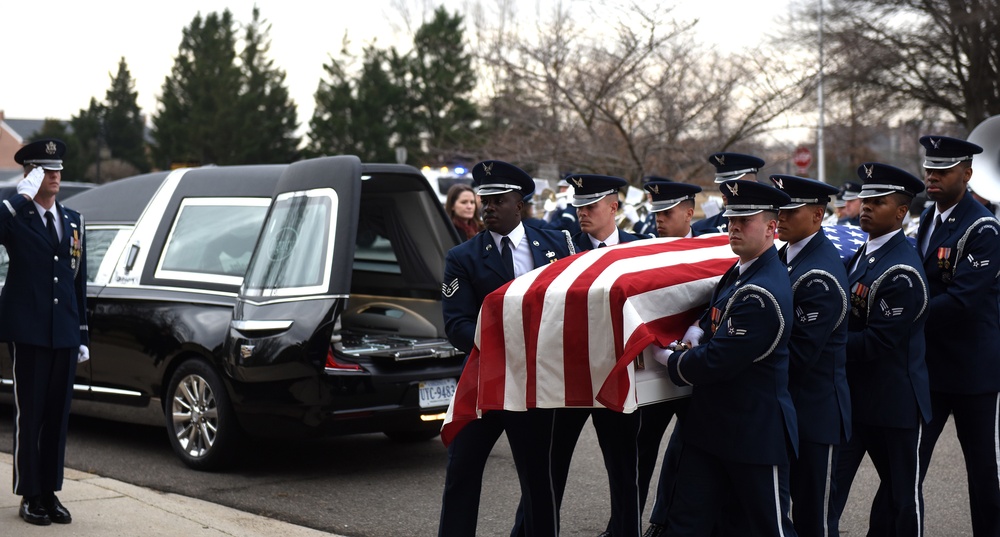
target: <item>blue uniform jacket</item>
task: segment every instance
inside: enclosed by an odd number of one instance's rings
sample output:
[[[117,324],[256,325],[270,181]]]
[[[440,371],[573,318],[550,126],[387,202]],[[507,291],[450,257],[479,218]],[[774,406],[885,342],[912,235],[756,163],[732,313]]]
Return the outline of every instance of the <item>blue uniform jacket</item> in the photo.
[[[777,256],[776,248],[772,247],[763,254],[733,283],[737,270],[735,266],[727,271],[713,295],[709,310],[699,323],[706,332],[701,344],[687,351],[671,353],[667,367],[672,381],[679,386],[694,386],[682,429],[683,440],[723,459],[742,463],[771,465],[788,463],[788,444],[797,452],[798,435],[795,411],[788,388],[788,342],[791,331],[792,294],[786,267]]]
[[[997,277],[1000,266],[1000,225],[990,212],[967,193],[932,236],[922,263],[928,281],[929,299],[926,328],[926,361],[932,390],[950,393],[979,394],[1000,391],[1000,355],[996,350],[1000,335],[1000,288]],[[935,210],[932,206],[922,215],[916,244],[922,245]]]
[[[850,395],[845,371],[847,332],[847,273],[837,250],[821,229],[792,260],[788,266],[793,295],[793,324],[789,344],[789,388],[797,413],[800,440],[834,445],[850,438],[851,424]]]
[[[711,233],[726,233],[728,230],[728,218],[722,216],[724,212],[724,210],[711,217],[700,220],[692,224],[692,228],[694,236]]]
[[[457,348],[467,353],[473,349],[478,314],[485,297],[508,282],[502,263],[501,253],[494,243],[490,231],[483,231],[471,239],[453,248],[447,253],[442,291],[443,297],[442,305],[446,333],[450,342]],[[524,226],[526,238],[530,247],[536,268],[573,254],[571,236],[565,231],[541,229]]]
[[[0,299],[0,340],[55,349],[75,348],[89,344],[86,317],[86,284],[87,280],[83,220],[79,213],[60,205],[58,225],[62,225],[62,238],[58,246],[53,246],[46,228],[33,202],[19,194],[3,202],[0,212],[0,244],[6,247],[9,258],[9,269]]]
[[[880,427],[916,428],[921,418],[925,424],[930,420],[930,399],[925,354],[924,327],[927,314],[927,284],[917,251],[906,239],[902,232],[897,232],[887,243],[872,254],[867,253],[848,277],[850,309],[848,331],[847,370],[852,400],[852,419],[857,422]]]
[[[586,233],[581,232],[573,237],[573,244],[574,242],[576,252],[588,251],[594,248],[591,241]],[[619,243],[624,243],[642,239],[645,238],[629,233],[625,232],[619,229],[617,231]]]

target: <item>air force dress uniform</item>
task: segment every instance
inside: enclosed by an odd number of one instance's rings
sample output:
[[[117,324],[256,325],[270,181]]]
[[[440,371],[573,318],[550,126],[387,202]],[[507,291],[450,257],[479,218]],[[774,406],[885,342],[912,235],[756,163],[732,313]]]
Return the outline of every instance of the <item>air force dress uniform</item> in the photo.
[[[448,448],[448,463],[439,530],[439,536],[475,536],[481,492],[483,471],[489,455],[500,434],[506,431],[514,456],[522,486],[522,498],[512,535],[531,535],[533,529],[554,529],[558,522],[547,457],[532,456],[537,440],[529,412],[490,411],[461,430]],[[473,348],[478,315],[484,298],[517,276],[575,253],[568,232],[535,228],[519,224],[505,237],[514,240],[512,258],[505,262],[499,233],[488,230],[453,248],[447,254],[442,288],[445,329],[450,342],[465,353]],[[514,191],[525,197],[534,191],[534,182],[530,176],[515,166],[499,161],[485,161],[472,168],[479,196],[499,195]]]
[[[930,296],[925,331],[927,349],[926,360],[930,381],[932,416],[921,440],[921,477],[925,475],[937,439],[950,415],[954,414],[956,427],[965,458],[969,484],[973,535],[1000,535],[1000,492],[998,456],[1000,452],[998,414],[1000,406],[1000,363],[995,346],[1000,338],[1000,288],[997,277],[1000,266],[1000,224],[986,208],[965,191],[957,204],[941,213],[933,206],[923,212],[917,236],[917,245],[922,248],[922,264],[927,276]],[[926,149],[925,169],[948,170],[983,151],[979,146],[962,140],[937,136],[926,136],[919,139]]]
[[[571,459],[578,437],[588,417],[592,419],[601,449],[609,481],[611,512],[607,533],[613,536],[638,536],[641,527],[639,494],[637,490],[637,438],[641,422],[641,412],[626,414],[603,408],[569,408],[557,410],[556,427],[554,435],[554,478],[561,493],[567,480]],[[575,188],[571,206],[577,208],[594,204],[608,196],[617,196],[620,188],[627,186],[627,180],[617,177],[587,174],[567,175],[567,181]],[[643,238],[616,228],[612,235],[602,240],[582,231],[572,238],[578,252],[635,241]]]
[[[29,499],[39,496],[51,519],[28,520],[22,504],[22,518],[36,524],[71,521],[68,512],[53,513],[50,507],[55,492],[61,490],[68,417],[78,356],[89,342],[86,321],[86,286],[87,278],[83,219],[80,214],[56,202],[47,213],[52,213],[52,229],[48,228],[36,202],[18,193],[0,206],[0,244],[6,247],[9,258],[9,270],[0,299],[0,340],[8,342],[13,361],[15,414],[14,445],[14,493]],[[24,146],[14,157],[22,165],[32,164],[45,170],[61,170],[65,145],[59,140],[42,140]]]
[[[785,244],[778,253],[786,263],[792,287],[794,313],[789,345],[789,388],[798,418],[799,456],[791,465],[791,493],[794,525],[800,537],[828,535],[827,505],[831,494],[832,476],[839,444],[849,438],[851,429],[850,396],[845,372],[847,331],[847,274],[837,249],[820,228],[815,234],[794,244]],[[784,175],[771,175],[771,181],[791,197],[791,203],[781,208],[786,211],[810,204],[825,206],[831,196],[839,193],[837,188],[814,180]]]
[[[850,305],[847,356],[847,372],[851,395],[853,431],[851,441],[842,449],[838,469],[834,517],[839,519],[855,473],[865,452],[869,454],[881,480],[876,499],[872,506],[870,535],[921,535],[922,518],[919,502],[920,486],[918,479],[918,442],[924,426],[932,417],[925,354],[924,326],[927,315],[927,281],[917,252],[899,229],[869,240],[855,255],[849,265],[848,288]],[[858,168],[858,174],[865,182],[859,197],[863,199],[897,193],[914,196],[925,189],[921,181],[903,170],[879,163],[867,163]]]
[[[788,517],[788,488],[789,449],[796,450],[798,437],[795,411],[788,388],[788,344],[792,323],[792,293],[787,271],[773,245],[748,264],[737,263],[722,277],[711,299],[710,308],[698,322],[704,334],[700,345],[671,353],[666,363],[671,380],[679,386],[694,386],[689,407],[683,419],[682,438],[684,444],[676,487],[669,509],[667,532],[668,536],[709,535],[723,506],[733,497],[741,504],[751,532],[757,535],[795,535]],[[727,181],[723,186],[728,198],[726,217],[751,216],[764,210],[775,211],[790,201],[788,196],[776,188],[750,181]]]
[[[716,171],[714,182],[720,184],[728,181],[741,179],[749,174],[755,176],[766,162],[757,157],[743,154],[719,152],[709,156],[708,161],[715,167]],[[725,233],[728,229],[728,222],[723,210],[715,215],[693,223],[692,228],[695,235],[710,233]],[[723,191],[724,198],[726,193]]]

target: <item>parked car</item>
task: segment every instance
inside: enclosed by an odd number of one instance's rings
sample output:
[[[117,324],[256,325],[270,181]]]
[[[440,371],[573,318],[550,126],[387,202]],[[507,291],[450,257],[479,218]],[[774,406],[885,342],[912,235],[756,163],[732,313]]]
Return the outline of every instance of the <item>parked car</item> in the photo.
[[[193,469],[217,469],[230,462],[245,433],[252,435],[331,434],[380,432],[402,441],[436,437],[462,368],[463,355],[445,339],[439,291],[446,251],[460,240],[420,171],[405,165],[363,164],[355,157],[341,155],[279,165],[194,168],[148,174],[120,180],[77,194],[68,205],[85,215],[91,360],[78,366],[73,405],[96,402],[109,406],[151,407],[162,412],[172,448]],[[0,349],[1,389],[11,392],[11,361],[5,344]]]

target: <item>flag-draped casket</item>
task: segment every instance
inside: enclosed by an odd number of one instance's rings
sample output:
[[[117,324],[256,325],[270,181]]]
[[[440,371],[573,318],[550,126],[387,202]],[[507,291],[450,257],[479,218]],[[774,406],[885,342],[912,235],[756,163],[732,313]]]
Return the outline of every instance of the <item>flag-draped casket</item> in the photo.
[[[486,411],[499,409],[521,411],[531,408],[604,407],[623,412],[632,412],[641,404],[687,394],[672,385],[661,365],[640,356],[651,342],[664,346],[679,338],[705,309],[718,279],[736,261],[726,235],[712,235],[689,239],[655,239],[636,241],[581,253],[527,273],[488,295],[481,308],[474,347],[461,377],[441,432],[446,444],[462,426]]]

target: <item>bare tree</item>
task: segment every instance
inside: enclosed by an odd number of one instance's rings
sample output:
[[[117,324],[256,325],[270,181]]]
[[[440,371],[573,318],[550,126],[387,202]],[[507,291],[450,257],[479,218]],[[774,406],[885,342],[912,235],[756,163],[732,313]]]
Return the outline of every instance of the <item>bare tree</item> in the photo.
[[[749,144],[769,130],[773,121],[812,95],[814,85],[795,75],[781,56],[759,50],[732,56],[699,48],[689,32],[697,21],[678,21],[671,17],[671,6],[645,9],[637,3],[608,7],[604,3],[583,14],[559,2],[538,21],[532,36],[510,30],[515,27],[524,28],[525,17],[517,13],[514,3],[502,0],[486,8],[480,3],[474,12],[478,68],[489,105],[485,111],[491,156],[515,158],[518,162],[553,163],[561,172],[584,171],[616,174],[635,180],[648,173],[669,173],[679,180],[707,176],[707,154]]]

